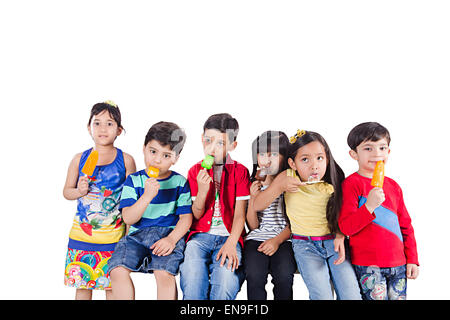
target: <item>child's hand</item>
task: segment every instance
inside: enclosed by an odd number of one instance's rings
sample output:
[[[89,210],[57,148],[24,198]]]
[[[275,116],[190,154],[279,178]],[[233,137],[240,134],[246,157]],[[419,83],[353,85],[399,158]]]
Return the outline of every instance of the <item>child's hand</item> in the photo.
[[[212,178],[210,177],[208,171],[205,170],[207,169],[202,169],[198,174],[197,179],[198,189],[198,193],[207,194],[209,190],[211,183],[212,182],[213,182]]]
[[[285,186],[284,190],[288,192],[294,193],[299,191],[298,187],[306,185],[306,183],[302,182],[297,178],[293,177],[284,177],[286,178],[285,182]]]
[[[385,201],[385,195],[383,189],[378,187],[374,187],[369,193],[367,197],[367,201],[365,205],[369,212],[371,212],[371,213]]]
[[[238,269],[239,264],[239,260],[237,254],[236,245],[231,242],[227,240],[224,244],[219,251],[217,255],[216,260],[217,261],[221,258],[220,266],[222,267],[225,263],[227,258],[228,258],[228,264],[227,269],[232,269],[230,270],[234,272],[234,270]]]
[[[337,232],[336,237],[334,240],[334,251],[339,253],[338,256],[338,258],[334,261],[334,265],[338,265],[345,261],[345,247],[344,243],[345,237],[343,234]]]
[[[159,240],[153,244],[150,248],[151,251],[153,249],[152,254],[159,256],[166,256],[172,253],[176,245],[176,244],[171,238],[167,237],[166,237]]]
[[[273,238],[263,242],[258,248],[257,250],[260,252],[261,252],[268,256],[272,256],[278,250],[279,246],[278,242],[274,239]]]
[[[81,197],[85,196],[88,192],[89,188],[89,183],[88,178],[87,176],[83,176],[79,178],[77,185],[77,189],[80,194],[80,198]]]
[[[250,188],[250,191],[251,197],[256,197],[261,191],[262,183],[260,181],[256,181],[254,182],[253,182]]]
[[[418,277],[419,273],[419,267],[415,264],[407,264],[407,266],[406,275],[408,279],[416,279]]]
[[[144,197],[150,202],[151,202],[151,200],[155,198],[159,191],[160,187],[160,185],[156,178],[150,178],[145,181],[145,190],[143,196]]]

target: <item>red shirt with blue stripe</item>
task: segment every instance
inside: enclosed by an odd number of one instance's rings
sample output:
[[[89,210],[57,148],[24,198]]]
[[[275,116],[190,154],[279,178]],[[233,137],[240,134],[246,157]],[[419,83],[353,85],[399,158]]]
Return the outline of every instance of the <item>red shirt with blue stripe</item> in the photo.
[[[372,188],[370,179],[355,172],[345,179],[342,185],[343,199],[339,220],[339,226],[342,233],[349,236],[352,264],[363,266],[377,266],[381,268],[396,267],[407,264],[418,264],[418,258],[416,242],[410,216],[405,206],[402,191],[399,185],[392,179],[385,177],[383,187],[385,195],[385,201],[370,214],[365,205],[368,194]]]

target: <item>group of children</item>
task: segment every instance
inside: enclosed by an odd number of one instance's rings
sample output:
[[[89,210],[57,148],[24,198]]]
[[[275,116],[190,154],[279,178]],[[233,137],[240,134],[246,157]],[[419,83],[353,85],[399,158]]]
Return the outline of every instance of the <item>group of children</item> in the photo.
[[[370,186],[376,162],[388,160],[390,137],[387,129],[375,122],[362,123],[351,130],[348,136],[351,157],[358,162],[359,170],[347,177],[334,159],[326,140],[316,132],[299,130],[290,139],[281,131],[267,131],[256,138],[252,145],[253,167],[251,176],[246,167],[231,158],[230,153],[237,147],[238,121],[228,114],[215,114],[208,118],[203,127],[202,144],[205,155],[214,160],[212,167],[199,160],[189,171],[186,178],[170,168],[178,161],[186,139],[184,131],[172,122],[158,122],[149,129],[143,145],[145,169],[138,171],[132,157],[114,146],[114,141],[123,131],[119,107],[110,101],[93,105],[87,128],[96,146],[76,155],[70,164],[64,189],[64,198],[77,201],[77,210],[69,237],[65,274],[65,285],[76,288],[76,299],[91,299],[92,289],[105,289],[107,299],[134,299],[134,287],[130,272],[154,273],[156,279],[158,299],[178,299],[175,275],[180,274],[180,286],[185,300],[234,300],[246,279],[248,300],[267,300],[266,285],[269,273],[272,278],[274,299],[293,300],[293,275],[298,269],[307,287],[310,299],[333,299],[333,290],[338,299],[370,300],[389,299],[406,299],[406,280],[418,278],[418,261],[416,243],[410,217],[404,203],[401,189],[395,181],[386,177],[382,188]],[[98,151],[98,161],[92,174],[86,175],[82,169],[93,150]],[[158,176],[149,173],[148,168],[157,168]]]

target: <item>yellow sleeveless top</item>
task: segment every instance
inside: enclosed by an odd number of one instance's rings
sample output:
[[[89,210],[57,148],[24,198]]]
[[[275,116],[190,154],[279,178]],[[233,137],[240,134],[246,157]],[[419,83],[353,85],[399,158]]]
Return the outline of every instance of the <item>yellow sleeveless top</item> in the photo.
[[[306,236],[323,236],[331,233],[326,217],[326,209],[329,198],[334,191],[333,186],[325,182],[302,186],[300,186],[298,192],[293,193],[287,192],[284,193],[286,208],[286,212],[291,224],[291,232],[294,234]],[[295,171],[289,168],[286,175],[298,178]]]

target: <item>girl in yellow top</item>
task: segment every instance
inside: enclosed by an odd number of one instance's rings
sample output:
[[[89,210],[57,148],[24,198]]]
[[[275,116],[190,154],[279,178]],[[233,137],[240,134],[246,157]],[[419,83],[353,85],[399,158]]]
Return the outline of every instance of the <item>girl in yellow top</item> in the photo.
[[[298,269],[309,291],[310,300],[327,299],[333,299],[332,283],[338,299],[351,300],[361,300],[360,291],[352,265],[345,255],[344,237],[339,231],[337,221],[342,199],[341,184],[345,177],[344,172],[334,160],[327,143],[320,134],[310,131],[299,131],[290,140],[290,144],[288,160],[289,169],[278,175],[266,191],[254,199],[254,206],[256,210],[270,202],[284,192],[286,212],[290,222],[294,254]]]

